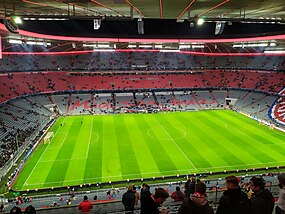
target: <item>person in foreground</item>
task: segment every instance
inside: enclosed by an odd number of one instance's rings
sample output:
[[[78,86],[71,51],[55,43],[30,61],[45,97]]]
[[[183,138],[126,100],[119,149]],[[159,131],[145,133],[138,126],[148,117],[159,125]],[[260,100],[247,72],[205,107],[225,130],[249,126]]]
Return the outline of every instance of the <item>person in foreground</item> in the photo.
[[[155,194],[151,194],[147,199],[145,199],[143,204],[142,205],[141,214],[168,214],[168,210],[165,208],[161,208],[161,206],[169,196],[169,195],[165,189],[161,188],[157,188],[155,191]]]
[[[128,188],[127,192],[124,193],[122,197],[122,202],[125,208],[125,211],[129,211],[130,213],[134,211],[135,201],[135,193],[133,191],[133,185],[130,185]]]
[[[24,212],[24,214],[36,214],[36,210],[34,206],[30,205],[27,207],[26,208]]]
[[[277,176],[279,184],[278,185],[280,189],[279,192],[279,197],[277,203],[277,205],[275,209],[275,213],[278,214],[285,214],[285,173],[282,173]]]
[[[252,177],[250,180],[250,184],[249,186],[253,193],[252,197],[250,198],[252,211],[252,214],[272,214],[274,207],[275,202],[271,192],[267,189],[265,189],[265,182],[262,178],[258,177]]]
[[[10,214],[22,214],[22,212],[20,208],[16,206],[15,206],[10,210]]]
[[[79,203],[78,209],[81,210],[82,213],[86,213],[91,212],[89,211],[93,208],[93,204],[89,201],[87,196],[85,194],[84,199],[80,204]]]
[[[236,176],[229,176],[227,177],[226,178],[226,185],[227,189],[223,194],[223,195],[220,199],[216,214],[250,214],[251,212],[251,207],[250,202],[247,196],[247,194],[242,191],[239,186],[239,182]]]
[[[180,207],[178,211],[178,214],[215,214],[211,206],[210,208],[208,201],[206,197],[206,187],[205,183],[201,182],[199,182],[195,184],[195,192],[192,194],[187,198],[184,201]]]
[[[176,191],[171,194],[171,197],[175,202],[184,201],[184,193],[181,191],[179,186],[177,186],[176,189]]]

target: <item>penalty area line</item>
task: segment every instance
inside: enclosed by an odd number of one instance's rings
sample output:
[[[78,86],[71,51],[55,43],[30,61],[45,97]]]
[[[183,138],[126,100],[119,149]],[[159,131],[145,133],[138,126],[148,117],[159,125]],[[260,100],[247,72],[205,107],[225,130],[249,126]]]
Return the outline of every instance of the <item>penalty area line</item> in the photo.
[[[51,145],[49,144],[48,143],[44,151],[40,157],[37,162],[34,166],[31,172],[26,180],[25,179],[24,185],[27,185],[27,182],[30,178],[36,168],[41,161],[40,161],[43,156],[49,147]],[[59,127],[54,135],[55,136],[58,132],[59,129]],[[67,118],[64,118],[63,123],[64,121],[64,120]]]

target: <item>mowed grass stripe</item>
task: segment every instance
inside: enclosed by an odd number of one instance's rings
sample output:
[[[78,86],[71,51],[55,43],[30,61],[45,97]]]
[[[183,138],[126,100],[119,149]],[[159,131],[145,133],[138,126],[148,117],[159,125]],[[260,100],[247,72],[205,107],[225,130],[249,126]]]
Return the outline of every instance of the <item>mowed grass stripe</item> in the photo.
[[[166,142],[162,140],[159,140],[161,136],[167,136],[163,130],[161,129],[157,129],[154,133],[154,138],[149,138],[149,141],[146,142],[149,150],[150,151],[152,156],[155,161],[158,168],[161,173],[166,173],[169,171],[171,171],[176,174],[178,172],[176,167],[172,160],[168,154],[167,150],[165,148],[164,144],[166,144]],[[142,115],[140,125],[143,126],[146,133],[147,135],[147,131],[152,129],[153,128],[153,124],[157,122],[152,118],[152,115]]]
[[[278,135],[272,134],[275,133],[280,133],[280,131],[274,130],[270,130],[270,132],[268,132],[270,127],[262,125],[258,125],[258,122],[247,117],[243,115],[238,114],[238,116],[233,112],[229,111],[228,115],[227,113],[226,115],[224,111],[221,111],[220,114],[227,118],[231,115],[230,121],[235,125],[238,124],[242,124],[246,125],[241,127],[246,127],[248,128],[247,132],[244,133],[248,133],[248,130],[250,130],[250,134],[257,139],[258,139],[261,144],[265,144],[280,143],[284,143],[284,136],[283,138]],[[217,112],[213,112],[214,115]]]
[[[83,117],[79,116],[81,117],[76,117],[75,124],[76,122],[76,126],[72,130],[72,126],[70,131],[76,132],[77,136],[73,139],[74,148],[72,152],[71,160],[68,166],[65,176],[64,183],[63,185],[70,185],[76,181],[82,184],[84,183],[84,179],[85,167],[88,153],[91,130],[92,126],[90,122],[91,120],[87,117]]]
[[[269,162],[273,162],[278,161],[275,159],[275,155],[279,156],[279,154],[273,151],[272,150],[273,154],[268,153],[268,149],[262,148],[265,144],[260,144],[260,142],[254,137],[257,135],[255,130],[251,129],[251,125],[249,125],[244,121],[246,120],[238,120],[238,118],[228,118],[228,115],[223,116],[223,114],[221,111],[222,120],[230,124],[231,135],[236,137],[234,138],[240,138],[235,142],[242,148],[248,148],[248,150],[244,150],[244,152],[250,153],[257,159],[262,163]],[[214,116],[216,113],[215,111]]]
[[[208,128],[203,125],[200,124],[205,123],[205,122],[198,121],[194,121],[196,122],[191,124],[191,129],[193,130],[194,134],[197,134],[197,138],[201,140],[197,142],[196,148],[199,153],[207,162],[201,161],[197,162],[199,163],[198,167],[201,168],[205,168],[211,171],[219,171],[223,168],[229,167],[233,164],[237,165],[242,164],[239,158],[236,158],[229,149],[228,147],[224,147],[220,142],[215,133],[212,132],[206,129]],[[202,142],[204,142],[212,151],[213,152],[209,153],[204,152],[204,147]],[[211,159],[210,154],[213,154],[211,153],[216,153],[219,157],[219,159],[215,160]],[[219,168],[215,168],[220,166],[224,166],[223,167]],[[197,117],[201,117],[198,114]],[[207,119],[207,123],[210,123]]]
[[[215,147],[216,145],[207,143],[201,139],[200,132],[201,132],[200,128],[196,126],[192,123],[186,123],[183,113],[178,113],[177,116],[173,114],[169,119],[166,116],[165,119],[170,121],[173,127],[179,127],[180,131],[185,129],[186,134],[185,138],[183,138],[177,141],[178,145],[182,148],[184,152],[191,160],[196,167],[201,168],[209,168],[213,166],[220,165],[226,165],[227,163],[222,159],[221,159],[219,154],[212,149],[213,145]]]
[[[92,119],[93,127],[91,136],[91,140],[89,148],[89,152],[85,168],[84,179],[85,177],[86,182],[102,182],[102,167],[103,169],[102,162],[102,157],[103,129],[103,118],[102,116],[98,116],[96,117],[90,116],[91,121]]]
[[[67,126],[68,131],[65,140],[62,142],[57,155],[56,159],[53,163],[52,167],[45,181],[45,187],[50,187],[51,183],[54,186],[58,186],[63,185],[68,167],[72,158],[72,154],[75,147],[74,139],[76,139],[78,134],[77,129],[78,124],[80,124],[80,119],[75,117],[71,117],[73,118],[68,118],[68,119],[64,128]]]
[[[166,123],[162,114],[158,115],[152,115],[152,116],[158,124],[158,128],[160,128],[165,135],[165,138],[167,142],[162,144],[164,146],[165,150],[168,154],[177,169],[181,169],[185,168],[190,170],[193,169],[197,170],[196,169],[195,165],[194,165],[184,152],[179,146],[176,141],[182,136],[174,129],[173,128],[168,130],[165,128],[167,124]]]
[[[271,149],[268,145],[271,145],[276,143],[269,137],[265,138],[261,136],[264,135],[262,131],[258,130],[251,129],[251,128],[241,121],[240,123],[235,123],[236,127],[234,129],[241,137],[242,135],[242,139],[241,143],[244,142],[244,145],[247,146],[249,151],[257,158],[263,163],[268,162],[274,162],[281,158],[281,159],[285,157],[278,151],[274,148]]]
[[[141,177],[140,170],[138,164],[137,159],[135,155],[133,146],[132,146],[130,137],[127,131],[128,121],[129,117],[125,117],[121,115],[117,115],[114,119],[114,125],[116,130],[116,134],[118,150],[120,158],[121,170],[122,175],[123,179],[127,179]],[[137,145],[140,145],[142,140],[144,139],[137,139]]]
[[[41,161],[45,159],[44,156],[48,151],[49,144],[44,144],[44,146],[42,141],[39,146],[36,149],[31,155],[24,166],[24,167],[17,179],[15,184],[15,188],[20,189],[24,188],[26,189],[39,188],[43,187],[46,176],[49,172],[50,166],[50,164],[41,164]],[[59,118],[55,123],[51,130],[52,131],[54,131],[56,137],[58,136],[59,124],[65,119],[63,118]],[[42,170],[45,169],[47,170]]]
[[[116,135],[116,131],[114,125],[114,116],[110,115],[103,117],[103,138],[102,157],[103,161],[102,162],[102,177],[105,181],[108,180],[122,180],[123,178],[121,169],[120,156],[119,158],[118,145]]]
[[[72,116],[59,118],[51,129],[56,135],[50,144],[41,144],[31,156],[13,187],[18,190],[60,186],[65,185],[78,185],[84,183],[90,183],[123,180],[135,178],[149,178],[154,176],[196,173],[210,171],[220,171],[232,169],[240,169],[282,165],[285,165],[285,134],[276,130],[270,130],[265,125],[258,126],[257,122],[235,112],[219,110],[219,111],[183,112],[156,114],[144,114],[81,116]],[[193,162],[197,170],[189,167],[183,153]],[[28,185],[23,185],[27,179]]]
[[[162,131],[166,133],[165,139],[166,143],[163,144],[163,145],[165,149],[172,161],[175,165],[177,169],[181,169],[196,170],[196,167],[191,160],[191,153],[189,158],[189,155],[185,154],[184,146],[179,143],[181,141],[187,136],[187,134],[184,130],[179,127],[174,127],[172,124],[172,119],[170,123],[165,117],[165,115],[161,114],[156,114],[158,115],[153,115],[158,125],[162,130]]]
[[[150,150],[149,151],[148,143],[150,139],[149,135],[148,135],[145,127],[140,118],[141,117],[137,117],[129,116],[128,118],[128,122],[127,131],[132,145],[134,149],[134,153],[137,159],[139,169],[142,176],[142,177],[146,177],[152,173],[156,176],[162,174],[159,170],[155,160]]]
[[[236,134],[235,134],[230,127],[226,124],[225,123],[225,118],[224,118],[219,115],[211,116],[213,115],[208,115],[208,119],[213,122],[213,127],[217,127],[217,130],[222,130],[224,126],[225,128],[226,126],[226,131],[222,133],[218,132],[219,135],[217,137],[223,142],[225,146],[227,146],[238,154],[243,154],[241,155],[240,155],[242,159],[246,164],[255,163],[261,163],[258,157],[256,157],[254,152],[252,151],[251,144],[248,143],[245,139],[246,136],[240,135],[240,133]],[[241,127],[233,127],[238,130]],[[249,140],[253,140],[255,139],[251,139]]]
[[[226,133],[221,133],[207,117],[205,121],[200,118],[203,117],[206,113],[207,115],[207,111],[204,112],[201,112],[201,114],[194,114],[195,120],[195,124],[192,124],[200,128],[201,131],[200,134],[202,138],[201,139],[210,144],[212,143],[217,145],[219,148],[219,155],[220,153],[222,159],[226,162],[228,166],[237,165],[244,165],[245,163],[238,155],[237,151],[231,147],[235,147],[235,145],[228,142],[224,143],[223,140],[225,139],[222,135]]]

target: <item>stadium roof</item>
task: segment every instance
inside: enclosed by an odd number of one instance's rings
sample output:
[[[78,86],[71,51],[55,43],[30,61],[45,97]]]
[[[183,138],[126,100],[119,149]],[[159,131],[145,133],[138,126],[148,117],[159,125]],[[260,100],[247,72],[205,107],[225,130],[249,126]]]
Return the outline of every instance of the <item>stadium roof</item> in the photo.
[[[107,16],[124,17],[145,18],[181,19],[187,19],[189,10],[191,16],[201,16],[203,15],[214,18],[223,15],[229,18],[239,18],[244,16],[248,18],[281,18],[285,19],[285,2],[278,0],[213,0],[209,1],[195,0],[2,0],[0,11],[0,16],[3,18],[11,14],[20,16],[35,15],[54,15],[95,16]]]
[[[44,51],[62,51],[91,50],[95,48],[104,47],[112,49],[149,49],[184,50],[196,52],[222,53],[264,53],[264,51],[283,51],[285,38],[285,3],[279,0],[215,0],[209,1],[193,0],[75,0],[2,0],[3,2],[0,6],[0,18],[4,21],[0,25],[0,34],[2,38],[4,52],[23,51],[28,51],[19,44],[10,43],[11,40],[19,40],[24,44],[35,42],[42,43],[45,47]],[[18,26],[19,30],[18,34],[11,33],[4,24],[5,20],[9,20],[18,15],[23,20],[24,24]],[[219,35],[215,35],[215,26],[218,21],[226,27]],[[144,34],[138,32],[138,19],[144,20]],[[196,22],[201,17],[206,22],[204,26],[198,26]],[[95,30],[95,20],[100,20],[100,29]],[[33,47],[32,51],[41,52],[42,48]],[[241,40],[234,40],[238,38],[244,38]],[[49,49],[47,44],[52,44]]]

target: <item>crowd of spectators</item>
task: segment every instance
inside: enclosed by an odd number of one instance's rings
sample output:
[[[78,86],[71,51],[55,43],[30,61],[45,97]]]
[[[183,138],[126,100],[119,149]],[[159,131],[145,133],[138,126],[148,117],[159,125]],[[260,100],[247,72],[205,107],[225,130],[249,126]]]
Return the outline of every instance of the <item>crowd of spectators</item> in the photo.
[[[231,56],[227,57],[199,56],[185,54],[173,53],[136,52],[102,52],[98,53],[94,52],[94,53],[75,55],[29,55],[29,57],[22,55],[6,55],[0,62],[0,72],[34,71],[55,71],[59,70],[68,71],[90,70],[94,71],[115,70],[119,71],[136,70],[175,70],[204,69],[246,69],[283,70],[285,69],[285,62],[283,56],[257,56],[253,57],[249,56]]]
[[[110,92],[117,90],[126,91],[124,90],[157,89],[193,89],[230,88],[255,90],[277,94],[285,86],[285,76],[284,72],[237,71],[217,70],[206,70],[202,72],[153,72],[105,73],[82,73],[78,72],[74,73],[62,72],[16,73],[3,74],[0,79],[0,101],[3,105],[0,109],[1,118],[0,123],[0,135],[12,131],[12,133],[22,130],[24,126],[32,131],[39,127],[42,119],[49,117],[49,113],[41,113],[42,109],[48,111],[42,104],[30,101],[22,98],[21,104],[16,104],[2,103],[13,98],[30,94],[73,90],[83,91],[90,90],[106,90]],[[104,98],[95,96],[94,101],[87,104],[93,108],[90,112],[114,112],[117,106],[121,105],[112,92],[111,96]],[[150,103],[155,106],[162,102],[162,98],[154,95],[154,99],[150,100],[149,95],[139,98],[134,97],[132,103],[137,106],[144,107],[148,107]],[[9,144],[2,143],[5,151],[0,161],[1,166],[8,160],[15,151],[14,147]],[[170,100],[172,105],[175,99],[180,104],[184,100],[179,100],[173,94],[173,99],[169,97],[164,101],[165,108],[168,108]],[[90,113],[85,109],[80,109],[79,112]],[[213,103],[218,107],[218,103],[212,98]],[[54,104],[50,97],[50,104]],[[94,111],[94,109],[100,109],[100,111]],[[72,104],[68,102],[68,106]],[[98,104],[101,100],[103,102]]]
[[[19,148],[22,146],[25,141],[26,137],[30,136],[30,134],[35,130],[33,129],[27,129],[25,130],[18,130],[14,133],[12,133],[5,138],[1,140],[0,145],[0,167],[1,167],[9,160],[17,153]]]
[[[124,188],[107,189],[86,191],[81,191],[77,188],[69,189],[67,193],[51,195],[51,200],[58,201],[55,206],[51,203],[50,206],[42,206],[41,200],[46,201],[42,196],[35,196],[32,201],[28,195],[18,195],[16,200],[11,201],[5,210],[13,209],[15,205],[24,210],[27,206],[32,205],[38,208],[46,208],[56,206],[65,208],[70,207],[71,203],[65,203],[65,198],[72,202],[73,207],[77,206],[77,209],[82,210],[80,200],[84,199],[83,201],[87,209],[93,207],[91,213],[107,213],[98,206],[102,202],[108,202],[102,206],[108,207],[115,213],[124,213],[120,210],[125,210],[125,213],[177,213],[188,213],[212,214],[212,208],[218,211],[215,213],[230,214],[245,214],[249,213],[254,214],[272,214],[273,208],[276,209],[276,214],[284,213],[284,203],[285,173],[280,173],[276,174],[267,172],[269,173],[251,176],[249,175],[237,177],[230,175],[223,179],[208,179],[203,175],[199,175],[188,179],[187,182],[180,181],[161,184],[153,184],[149,185],[145,183],[142,184],[140,191],[137,191],[134,185],[129,185],[125,193]],[[59,212],[68,213],[72,211],[62,209],[55,209]],[[185,198],[175,197],[178,191]],[[117,195],[111,199],[106,196],[114,194]],[[122,205],[117,207],[116,203]]]
[[[116,90],[128,90],[151,89],[166,89],[201,88],[219,87],[220,88],[236,88],[256,90],[267,92],[276,93],[283,89],[285,82],[285,72],[267,71],[269,72],[249,71],[206,70],[202,72],[155,72],[149,73],[145,72],[113,73],[85,73],[75,72],[77,73],[61,72],[31,73],[25,73],[13,74],[12,80],[7,73],[0,77],[0,102],[4,102],[10,99],[29,94],[46,93],[52,93],[58,91],[66,91],[107,90],[111,91]]]

